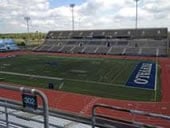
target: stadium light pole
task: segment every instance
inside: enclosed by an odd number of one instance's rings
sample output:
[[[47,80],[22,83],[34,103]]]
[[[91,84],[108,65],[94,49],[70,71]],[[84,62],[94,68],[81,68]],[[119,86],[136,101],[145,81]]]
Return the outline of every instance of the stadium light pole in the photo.
[[[135,0],[136,4],[136,23],[135,26],[137,30],[138,27],[138,2],[141,0]]]
[[[79,23],[78,26],[80,30],[80,26],[81,18],[79,18]]]
[[[28,43],[29,35],[29,21],[32,19],[28,16],[27,16],[25,17],[24,18],[25,22],[26,20],[27,28],[27,41]]]
[[[31,18],[27,16],[25,17],[24,18],[25,22],[26,20],[27,26],[27,31],[29,34],[29,22],[31,19]]]
[[[70,5],[72,12],[72,31],[74,31],[74,10],[75,4],[70,4]]]

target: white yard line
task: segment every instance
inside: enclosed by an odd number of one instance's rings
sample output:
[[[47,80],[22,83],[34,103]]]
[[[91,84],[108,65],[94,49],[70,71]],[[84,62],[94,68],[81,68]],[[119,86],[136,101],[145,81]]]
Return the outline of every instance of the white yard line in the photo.
[[[156,92],[157,88],[157,82],[158,70],[158,65],[156,63],[156,69],[155,73],[156,71],[155,78],[155,85],[154,89]]]
[[[154,72],[156,72],[155,76],[155,80],[154,93],[154,99],[156,102],[157,96],[157,80],[158,76],[157,78],[158,74],[158,66],[156,62],[156,71]]]
[[[21,76],[31,77],[38,78],[46,79],[59,80],[63,80],[63,78],[56,77],[42,76],[38,75],[26,74],[22,73],[10,72],[4,71],[0,71],[1,75],[2,74],[14,75]]]

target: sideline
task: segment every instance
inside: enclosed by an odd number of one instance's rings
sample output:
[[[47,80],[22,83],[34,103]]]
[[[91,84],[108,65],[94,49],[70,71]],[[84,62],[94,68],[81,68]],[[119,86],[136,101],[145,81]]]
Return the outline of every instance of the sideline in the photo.
[[[65,80],[79,82],[89,83],[96,84],[109,85],[114,87],[117,86],[115,87],[126,88],[134,88],[142,90],[149,90],[151,89],[143,88],[139,88],[127,86],[120,84],[105,83],[103,82],[89,81],[80,80],[74,79],[65,78],[55,77],[46,76],[36,75],[28,74],[20,73],[12,72],[4,71],[0,71],[0,74],[14,75],[19,76],[31,77],[45,79],[57,80],[64,81]]]
[[[45,79],[58,80],[63,80],[63,78],[56,77],[42,76],[38,75],[26,74],[22,73],[10,72],[4,71],[0,71],[1,74],[13,75],[22,76],[30,77],[39,78]]]

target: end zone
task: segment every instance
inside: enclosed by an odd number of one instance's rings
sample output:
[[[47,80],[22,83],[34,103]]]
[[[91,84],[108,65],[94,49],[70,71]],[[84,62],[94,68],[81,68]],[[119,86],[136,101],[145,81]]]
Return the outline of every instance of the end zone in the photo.
[[[126,84],[126,86],[130,86],[140,88],[149,89],[153,90],[156,89],[157,73],[157,67],[155,63],[153,62],[142,62],[138,63],[128,80]]]

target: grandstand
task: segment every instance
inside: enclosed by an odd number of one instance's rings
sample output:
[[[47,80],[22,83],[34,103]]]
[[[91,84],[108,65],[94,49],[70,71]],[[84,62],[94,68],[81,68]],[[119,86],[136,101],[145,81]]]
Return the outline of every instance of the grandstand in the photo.
[[[148,29],[138,29],[106,30],[89,30],[67,31],[52,31],[48,32],[48,33],[43,44],[38,47],[34,48],[33,52],[34,51],[39,52],[46,52],[67,53],[71,53],[92,54],[96,54],[117,55],[124,55],[151,56],[167,56],[168,54],[168,33],[167,28],[152,28]]]

